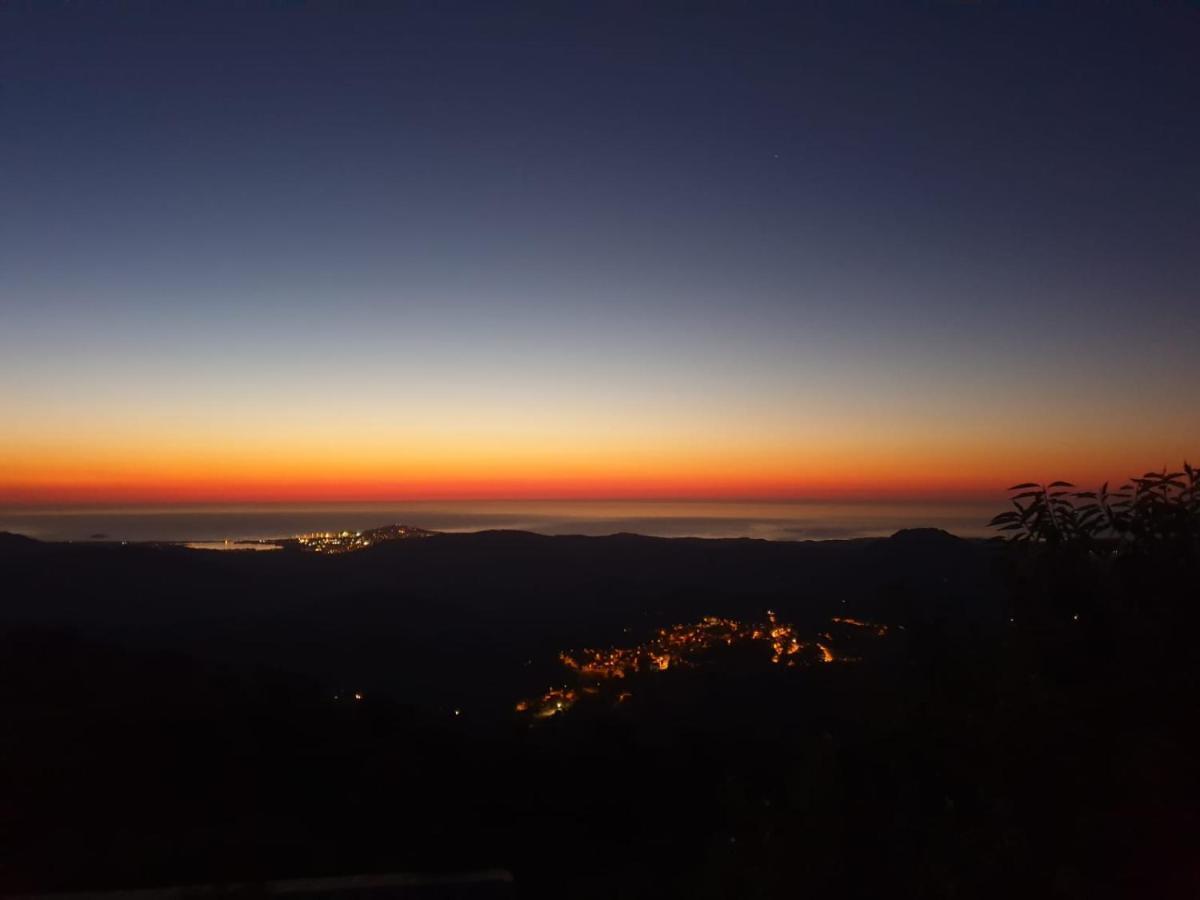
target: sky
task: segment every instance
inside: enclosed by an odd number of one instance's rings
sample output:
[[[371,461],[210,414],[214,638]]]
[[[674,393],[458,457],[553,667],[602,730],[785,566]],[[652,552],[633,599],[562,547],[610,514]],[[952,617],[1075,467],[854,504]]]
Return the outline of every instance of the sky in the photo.
[[[4,2],[0,12],[0,505],[512,498],[917,498],[999,496],[1015,480],[1119,478],[1200,456],[1200,333],[1200,8],[1193,4],[791,3],[787,4],[220,2]]]

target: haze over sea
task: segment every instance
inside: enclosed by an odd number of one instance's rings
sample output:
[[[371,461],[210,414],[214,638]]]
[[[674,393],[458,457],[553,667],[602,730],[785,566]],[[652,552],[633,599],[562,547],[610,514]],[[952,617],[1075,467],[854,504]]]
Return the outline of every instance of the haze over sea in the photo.
[[[545,534],[601,535],[628,532],[660,537],[757,538],[776,540],[814,540],[885,536],[906,527],[938,527],[964,537],[987,536],[986,521],[998,510],[996,502],[889,502],[581,501],[553,500],[545,501],[436,501],[397,503],[317,504],[264,504],[114,508],[10,508],[0,510],[0,529],[44,540],[211,541],[272,539],[320,530],[363,529],[396,522],[439,531],[465,532],[492,529],[524,530]]]

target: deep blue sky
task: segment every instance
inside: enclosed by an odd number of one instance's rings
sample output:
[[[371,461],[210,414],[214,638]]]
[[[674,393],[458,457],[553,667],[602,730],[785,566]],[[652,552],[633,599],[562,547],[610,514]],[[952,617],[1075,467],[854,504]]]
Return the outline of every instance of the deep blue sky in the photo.
[[[66,484],[72,459],[93,445],[119,455],[135,444],[168,455],[205,434],[215,457],[288,442],[318,456],[323,426],[373,449],[350,467],[383,478],[371,460],[414,442],[493,445],[498,473],[537,465],[529,445],[579,457],[579,473],[602,471],[604,447],[663,466],[695,441],[718,432],[712,466],[775,466],[790,453],[804,455],[796,483],[834,458],[874,453],[972,459],[958,481],[977,479],[992,440],[1029,462],[1087,452],[1159,464],[1200,439],[1200,426],[1173,404],[1146,404],[1150,390],[1191,391],[1200,380],[1196,318],[1200,247],[1200,11],[1195,4],[796,4],[214,3],[40,3],[0,2],[0,376],[9,387],[0,409],[18,438],[3,462],[32,483]],[[1042,442],[1013,437],[1031,418]],[[77,480],[120,478],[102,466]],[[1051,434],[1052,415],[1075,429]]]

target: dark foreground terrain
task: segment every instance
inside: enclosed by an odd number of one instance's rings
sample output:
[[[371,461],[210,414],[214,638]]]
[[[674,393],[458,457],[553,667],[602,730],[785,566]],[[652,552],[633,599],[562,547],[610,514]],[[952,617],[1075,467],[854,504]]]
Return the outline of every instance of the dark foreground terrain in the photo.
[[[0,534],[0,780],[0,887],[7,892],[105,889],[390,872],[509,871],[512,896],[631,897],[793,897],[833,892],[842,897],[1180,897],[1200,895],[1196,616],[1186,577],[1141,586],[1142,573],[1105,573],[1102,581],[1042,572],[1019,548],[912,530],[889,539],[812,543],[555,537],[499,532],[400,541],[342,555],[207,552],[160,546],[44,544]],[[761,623],[768,611],[814,641],[793,657],[764,640],[624,673],[593,696],[588,679],[563,667],[560,651],[635,646],[668,628],[712,616]],[[537,698],[551,688],[572,689],[580,702],[538,718]],[[856,642],[844,621],[869,624]]]

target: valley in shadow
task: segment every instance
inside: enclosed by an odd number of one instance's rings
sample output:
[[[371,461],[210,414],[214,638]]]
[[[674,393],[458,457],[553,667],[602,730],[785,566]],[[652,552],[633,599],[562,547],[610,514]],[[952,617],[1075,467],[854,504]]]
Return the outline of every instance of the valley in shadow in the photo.
[[[515,895],[747,897],[830,890],[938,896],[1124,896],[1132,884],[1154,884],[1160,897],[1196,884],[1189,844],[1196,831],[1195,725],[1160,685],[1194,688],[1196,674],[1177,619],[1133,617],[1081,592],[1056,613],[1023,605],[1025,566],[1018,547],[915,528],[884,539],[809,542],[549,536],[518,532],[435,534],[323,555],[290,543],[278,552],[210,552],[153,544],[53,544],[0,535],[4,590],[0,661],[5,718],[0,883],[9,891],[88,890],[387,872],[511,871]]]

